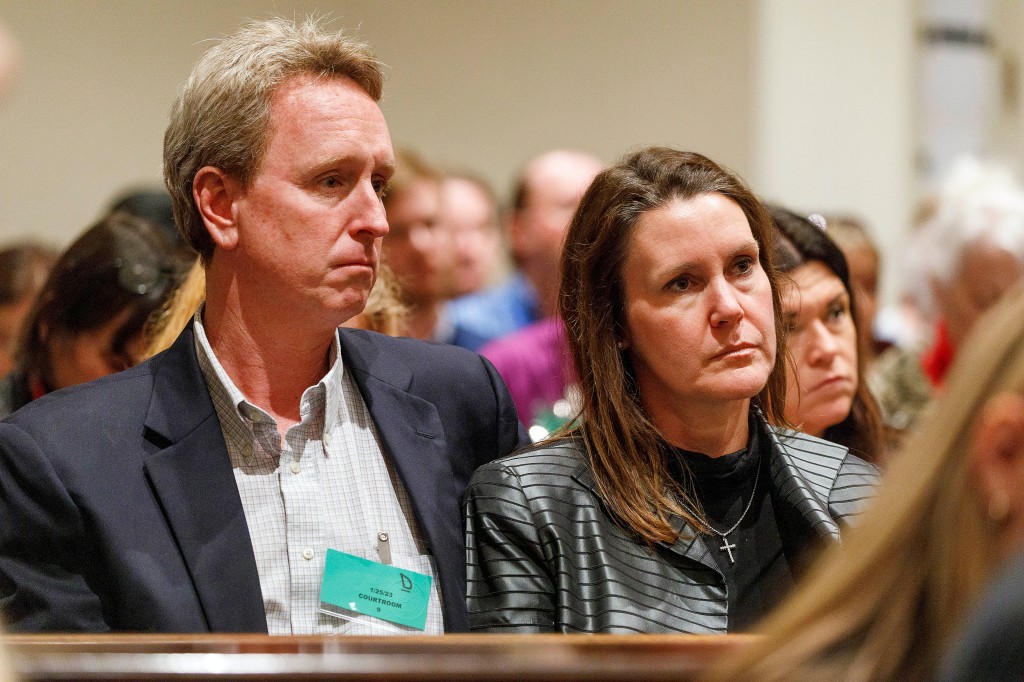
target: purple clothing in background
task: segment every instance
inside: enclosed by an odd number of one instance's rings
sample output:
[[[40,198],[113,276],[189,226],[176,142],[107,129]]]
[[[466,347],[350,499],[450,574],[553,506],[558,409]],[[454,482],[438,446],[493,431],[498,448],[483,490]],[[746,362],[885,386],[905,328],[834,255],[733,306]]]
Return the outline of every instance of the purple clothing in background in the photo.
[[[528,427],[536,414],[548,408],[555,402],[564,397],[567,386],[574,381],[564,334],[564,327],[559,317],[551,317],[529,325],[518,331],[487,344],[480,350],[481,354],[492,362],[506,384],[516,406],[520,421]]]

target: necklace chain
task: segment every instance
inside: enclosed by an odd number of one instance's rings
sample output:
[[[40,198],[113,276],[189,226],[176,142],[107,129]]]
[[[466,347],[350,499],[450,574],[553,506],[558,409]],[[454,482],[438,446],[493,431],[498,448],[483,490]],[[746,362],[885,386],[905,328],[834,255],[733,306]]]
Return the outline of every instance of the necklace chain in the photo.
[[[727,536],[737,529],[744,519],[749,511],[755,498],[760,472],[760,454],[756,464],[754,481],[749,499],[740,517],[733,526],[723,532],[718,530],[705,521],[705,525],[714,533],[723,539],[723,545],[718,549],[727,552],[731,563],[735,563],[734,556],[732,550],[736,548],[736,544],[730,544]],[[694,512],[685,505],[683,506],[692,514]]]

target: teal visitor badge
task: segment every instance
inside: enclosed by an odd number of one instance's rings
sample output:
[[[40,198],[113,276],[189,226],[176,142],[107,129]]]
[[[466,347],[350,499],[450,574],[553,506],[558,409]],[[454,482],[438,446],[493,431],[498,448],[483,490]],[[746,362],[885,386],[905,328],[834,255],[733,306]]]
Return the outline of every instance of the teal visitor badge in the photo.
[[[420,630],[424,630],[432,580],[430,576],[394,566],[378,563],[328,548],[320,596],[320,611],[332,615],[349,618],[359,613]]]

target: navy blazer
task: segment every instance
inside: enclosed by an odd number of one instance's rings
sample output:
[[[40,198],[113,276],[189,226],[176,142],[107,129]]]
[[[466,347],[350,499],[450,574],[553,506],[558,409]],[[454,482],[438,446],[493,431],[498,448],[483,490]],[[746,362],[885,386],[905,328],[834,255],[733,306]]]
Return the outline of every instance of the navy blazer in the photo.
[[[0,609],[12,631],[267,632],[261,590],[245,517],[218,420],[197,361],[191,325],[170,349],[133,369],[40,398],[0,423]],[[410,495],[415,513],[436,561],[446,632],[466,631],[468,624],[465,606],[465,546],[461,523],[461,498],[474,468],[525,443],[511,398],[495,370],[484,359],[463,349],[345,329],[340,331],[342,358],[354,377],[380,437]]]

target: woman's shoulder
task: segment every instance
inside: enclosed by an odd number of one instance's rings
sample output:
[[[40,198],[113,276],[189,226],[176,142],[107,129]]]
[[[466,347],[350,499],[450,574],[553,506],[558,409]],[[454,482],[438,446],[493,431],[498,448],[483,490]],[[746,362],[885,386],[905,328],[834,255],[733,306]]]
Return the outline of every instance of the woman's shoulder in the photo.
[[[474,476],[474,480],[501,478],[529,479],[534,484],[545,482],[555,484],[567,484],[567,480],[578,478],[587,471],[586,457],[581,442],[572,438],[561,438],[528,446],[506,456],[492,461],[480,467]]]
[[[826,477],[832,480],[834,485],[842,483],[848,485],[858,481],[872,486],[876,484],[879,477],[879,471],[877,467],[854,454],[845,446],[797,431],[768,425],[768,430],[796,467],[805,473]]]
[[[850,452],[846,447],[829,441],[792,430],[769,427],[783,450],[786,462],[797,470],[797,475],[811,485],[820,497],[829,501],[829,507],[835,517],[847,520],[859,514],[875,493],[880,475],[878,468]]]

